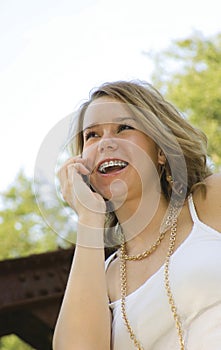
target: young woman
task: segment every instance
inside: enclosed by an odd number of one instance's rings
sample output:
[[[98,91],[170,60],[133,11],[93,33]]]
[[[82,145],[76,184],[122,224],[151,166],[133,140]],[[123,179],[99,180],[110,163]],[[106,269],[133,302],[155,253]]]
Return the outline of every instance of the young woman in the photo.
[[[81,107],[72,143],[76,155],[69,159],[61,168],[59,175],[63,197],[78,215],[78,226],[77,241],[73,263],[54,335],[54,350],[128,350],[132,349],[157,350],[187,350],[220,349],[221,335],[221,174],[212,174],[207,165],[206,148],[206,138],[203,133],[193,127],[150,85],[139,82],[115,82],[105,84],[92,93],[89,100]],[[115,246],[117,251],[105,261],[104,248],[105,241],[107,246]]]

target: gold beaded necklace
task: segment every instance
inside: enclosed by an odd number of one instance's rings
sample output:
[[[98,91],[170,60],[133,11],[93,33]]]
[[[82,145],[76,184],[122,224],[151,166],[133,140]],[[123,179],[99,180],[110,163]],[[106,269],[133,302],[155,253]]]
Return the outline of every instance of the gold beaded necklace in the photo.
[[[121,245],[120,252],[120,267],[121,289],[121,309],[122,317],[132,340],[137,350],[144,350],[144,348],[138,340],[135,335],[128,319],[126,312],[126,305],[127,285],[126,262],[128,260],[136,261],[148,257],[151,253],[155,251],[165,236],[166,232],[159,235],[157,240],[149,249],[142,253],[137,255],[128,256],[126,253],[126,244],[124,241]],[[168,299],[175,322],[177,330],[180,346],[180,350],[185,350],[184,345],[184,341],[181,321],[179,316],[177,310],[171,289],[170,285],[169,276],[169,268],[170,258],[174,251],[174,249],[177,231],[177,213],[178,211],[176,207],[170,207],[170,213],[167,220],[171,222],[170,240],[168,249],[164,265],[164,284]]]

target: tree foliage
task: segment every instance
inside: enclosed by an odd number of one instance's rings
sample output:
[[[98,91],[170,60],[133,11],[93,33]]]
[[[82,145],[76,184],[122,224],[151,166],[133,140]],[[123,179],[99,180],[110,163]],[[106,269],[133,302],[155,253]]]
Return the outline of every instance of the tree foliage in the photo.
[[[208,152],[214,163],[217,167],[221,166],[221,68],[221,33],[212,37],[206,38],[199,32],[194,32],[191,36],[185,39],[172,41],[172,46],[162,52],[149,53],[155,64],[154,72],[152,76],[153,84],[159,88],[169,100],[177,106],[189,119],[194,124],[204,131],[208,138]]]
[[[22,170],[17,175],[14,181],[9,187],[9,188],[0,194],[0,252],[0,260],[30,255],[55,250],[59,247],[65,248],[71,245],[68,242],[64,240],[55,232],[50,228],[44,219],[37,205],[33,185],[33,181],[26,176]],[[31,346],[25,343],[14,334],[5,336],[0,339],[0,350],[29,350],[33,349]],[[52,208],[47,212],[51,215],[54,215],[54,219],[58,228],[62,229],[68,220],[66,216],[62,214],[62,207],[59,211]],[[68,239],[68,231],[66,227],[66,235]],[[45,207],[47,204],[47,200],[45,197]]]
[[[17,336],[13,334],[1,338],[0,341],[0,350],[35,350],[31,346],[27,344],[17,337]]]
[[[1,205],[0,216],[0,240],[1,244],[0,249],[0,260],[24,256],[55,250],[60,246],[66,247],[68,244],[57,235],[47,224],[43,218],[36,203],[33,186],[33,182],[25,176],[24,172],[20,171],[15,180],[6,191],[0,193],[0,201]],[[57,215],[55,219],[62,225],[66,217]]]

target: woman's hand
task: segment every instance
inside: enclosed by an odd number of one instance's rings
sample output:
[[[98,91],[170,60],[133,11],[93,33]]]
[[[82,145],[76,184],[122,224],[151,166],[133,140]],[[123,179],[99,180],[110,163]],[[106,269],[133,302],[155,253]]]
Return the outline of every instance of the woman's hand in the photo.
[[[105,201],[101,195],[95,192],[93,192],[83,179],[82,175],[86,177],[90,175],[90,172],[86,166],[86,160],[81,158],[80,156],[76,156],[66,161],[59,171],[58,174],[61,186],[61,190],[64,200],[68,203],[71,208],[75,210],[78,215],[80,222],[87,224],[92,220],[92,221],[98,217],[96,216],[104,216],[106,209]]]

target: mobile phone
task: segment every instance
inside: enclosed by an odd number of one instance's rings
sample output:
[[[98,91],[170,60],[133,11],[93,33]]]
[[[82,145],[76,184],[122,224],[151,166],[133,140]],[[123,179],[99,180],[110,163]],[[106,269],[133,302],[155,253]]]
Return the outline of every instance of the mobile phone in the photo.
[[[91,190],[91,191],[96,192],[96,190],[95,190],[90,182],[89,176],[87,175],[81,175],[83,180],[88,186]]]
[[[89,179],[89,176],[87,175],[81,175],[84,182],[90,187],[91,187]]]

